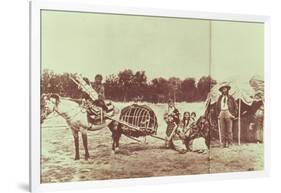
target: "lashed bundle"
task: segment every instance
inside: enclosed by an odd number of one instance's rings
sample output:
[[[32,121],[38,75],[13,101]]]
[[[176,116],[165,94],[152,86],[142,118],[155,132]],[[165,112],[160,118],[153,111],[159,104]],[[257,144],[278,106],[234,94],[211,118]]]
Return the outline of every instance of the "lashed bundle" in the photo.
[[[122,127],[122,131],[124,135],[135,137],[145,136],[149,135],[156,134],[158,126],[157,122],[157,118],[153,110],[149,107],[145,105],[140,105],[135,104],[128,106],[121,110],[120,119],[121,122],[125,123]]]

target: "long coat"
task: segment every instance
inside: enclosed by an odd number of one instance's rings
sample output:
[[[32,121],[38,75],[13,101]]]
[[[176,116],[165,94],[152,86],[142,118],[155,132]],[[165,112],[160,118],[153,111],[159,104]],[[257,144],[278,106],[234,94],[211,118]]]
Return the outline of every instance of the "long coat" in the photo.
[[[228,99],[227,103],[228,105],[228,109],[231,114],[235,117],[237,116],[238,108],[237,104],[235,100],[231,95],[227,95]],[[223,95],[220,95],[216,104],[216,108],[217,114],[218,116],[221,111],[221,102]]]

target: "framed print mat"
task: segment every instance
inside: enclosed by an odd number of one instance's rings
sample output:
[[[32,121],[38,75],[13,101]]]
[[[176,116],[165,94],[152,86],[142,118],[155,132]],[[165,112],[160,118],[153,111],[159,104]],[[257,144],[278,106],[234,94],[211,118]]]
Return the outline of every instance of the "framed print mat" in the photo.
[[[259,16],[166,10],[99,6],[67,3],[39,2],[33,1],[30,7],[31,28],[30,33],[30,141],[30,177],[31,191],[57,190],[171,182],[188,182],[193,180],[234,178],[264,176],[269,173],[269,155],[270,151],[269,132],[269,19],[265,16]]]

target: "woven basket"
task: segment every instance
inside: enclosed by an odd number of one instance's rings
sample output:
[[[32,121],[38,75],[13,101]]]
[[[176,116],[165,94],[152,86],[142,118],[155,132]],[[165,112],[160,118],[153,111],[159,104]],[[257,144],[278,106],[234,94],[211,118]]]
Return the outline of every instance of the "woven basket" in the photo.
[[[134,137],[138,137],[143,136],[155,134],[157,133],[158,124],[157,122],[157,118],[154,112],[151,108],[146,105],[141,105],[133,104],[122,109],[121,111],[119,120],[126,123],[127,124],[122,126],[122,131],[125,135]]]

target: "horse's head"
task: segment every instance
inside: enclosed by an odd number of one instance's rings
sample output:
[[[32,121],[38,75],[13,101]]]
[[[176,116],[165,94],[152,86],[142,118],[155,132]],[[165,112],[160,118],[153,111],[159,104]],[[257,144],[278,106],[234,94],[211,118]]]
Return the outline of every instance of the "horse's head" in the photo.
[[[199,133],[200,131],[200,135],[206,139],[209,135],[209,130],[210,132],[211,125],[208,119],[206,118],[208,117],[202,116],[197,120],[196,124],[196,128],[197,126]]]
[[[199,129],[205,129],[203,128],[209,127],[209,123],[208,119],[204,116],[200,116],[200,117],[197,121],[196,123],[197,127],[201,128]]]
[[[47,117],[50,114],[55,111],[60,100],[60,96],[57,94],[48,94],[46,95],[42,95],[41,100],[41,117],[40,122],[43,123],[43,122]]]

